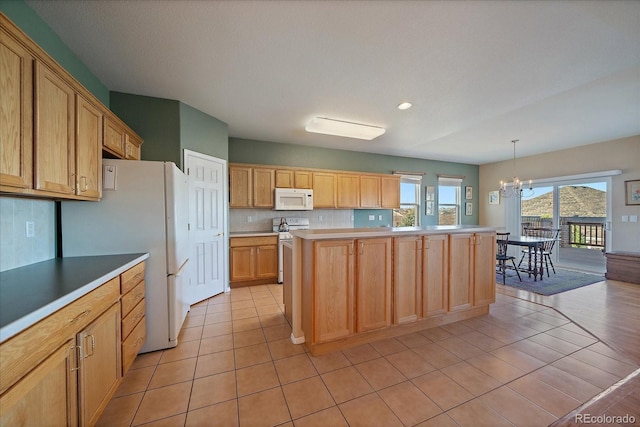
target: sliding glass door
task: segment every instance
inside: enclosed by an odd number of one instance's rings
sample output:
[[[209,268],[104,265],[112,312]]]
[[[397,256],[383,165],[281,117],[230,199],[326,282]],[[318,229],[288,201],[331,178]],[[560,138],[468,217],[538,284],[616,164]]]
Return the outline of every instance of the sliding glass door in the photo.
[[[545,227],[559,230],[558,239],[551,256],[554,265],[604,274],[606,267],[604,253],[609,245],[606,234],[610,220],[609,196],[608,191],[611,179],[606,177],[596,179],[545,181],[534,186],[532,195],[526,189],[520,201],[520,207],[511,205],[514,210],[519,209],[519,232],[524,233],[524,227]],[[512,224],[510,228],[515,229],[517,224]]]

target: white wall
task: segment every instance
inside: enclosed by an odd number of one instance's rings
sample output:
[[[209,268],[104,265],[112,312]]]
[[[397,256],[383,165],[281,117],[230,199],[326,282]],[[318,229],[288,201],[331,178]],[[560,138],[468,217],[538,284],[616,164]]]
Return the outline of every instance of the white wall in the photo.
[[[51,201],[1,196],[0,203],[0,271],[7,270],[55,258],[55,238],[56,234],[55,215],[55,202]],[[25,225],[26,221],[34,222],[34,236],[27,239]]]
[[[625,181],[640,179],[640,135],[603,142],[580,147],[516,159],[519,179],[541,179],[618,169],[622,170],[622,174],[612,178],[612,229],[610,234],[613,251],[626,251],[640,253],[640,223],[622,222],[621,217],[625,215],[640,215],[640,206],[625,206]],[[480,225],[499,227],[505,227],[504,201],[499,205],[488,205],[488,192],[498,189],[500,180],[510,180],[513,174],[513,161],[511,160],[481,165],[479,171],[479,188],[480,192],[479,215]]]

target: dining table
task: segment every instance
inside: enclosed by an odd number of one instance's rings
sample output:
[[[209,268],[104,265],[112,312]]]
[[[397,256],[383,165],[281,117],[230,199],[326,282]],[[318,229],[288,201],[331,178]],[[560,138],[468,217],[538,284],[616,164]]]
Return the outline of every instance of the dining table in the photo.
[[[528,248],[528,260],[527,267],[519,270],[528,273],[529,277],[533,276],[535,281],[537,281],[538,275],[543,280],[544,267],[542,251],[544,244],[555,240],[554,238],[550,238],[522,235],[509,235],[507,242],[508,245],[523,247]],[[540,258],[540,262],[538,262],[538,258]]]

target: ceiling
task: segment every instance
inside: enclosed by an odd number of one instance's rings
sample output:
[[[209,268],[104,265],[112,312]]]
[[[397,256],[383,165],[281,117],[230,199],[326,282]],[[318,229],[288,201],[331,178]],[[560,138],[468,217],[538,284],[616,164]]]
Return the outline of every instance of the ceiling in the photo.
[[[233,137],[477,164],[483,164],[512,158],[511,140],[518,138],[517,157],[547,152],[640,134],[640,1],[167,1],[26,1],[44,19],[79,58],[110,90],[178,100],[226,122]],[[314,115],[384,127],[387,133],[371,141],[305,133],[305,125]],[[414,107],[403,112],[395,107],[402,101],[411,101]]]

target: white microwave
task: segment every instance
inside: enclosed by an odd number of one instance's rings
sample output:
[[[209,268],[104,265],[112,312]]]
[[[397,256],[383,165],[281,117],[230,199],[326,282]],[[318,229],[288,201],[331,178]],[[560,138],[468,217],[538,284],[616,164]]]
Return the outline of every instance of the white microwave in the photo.
[[[275,210],[313,210],[313,190],[309,189],[275,188]]]

